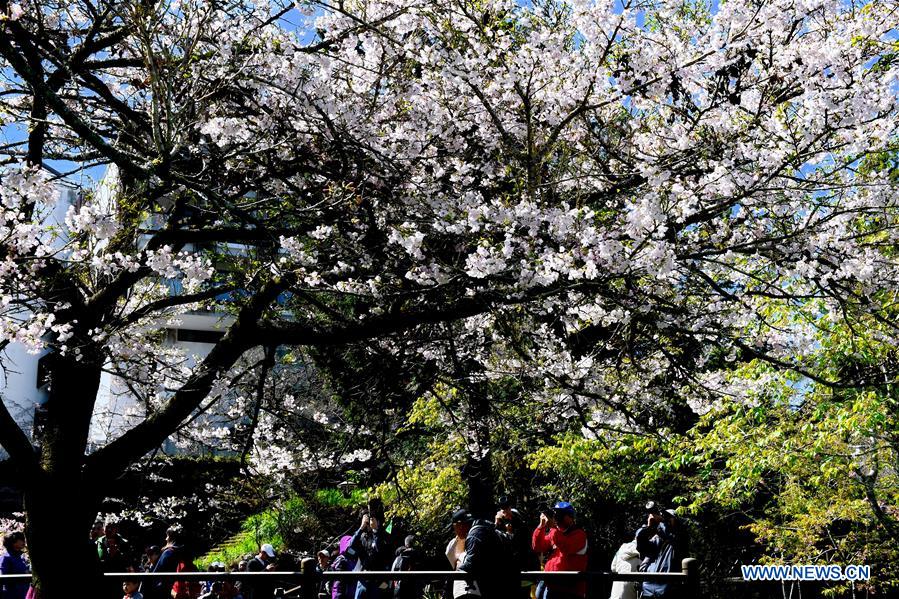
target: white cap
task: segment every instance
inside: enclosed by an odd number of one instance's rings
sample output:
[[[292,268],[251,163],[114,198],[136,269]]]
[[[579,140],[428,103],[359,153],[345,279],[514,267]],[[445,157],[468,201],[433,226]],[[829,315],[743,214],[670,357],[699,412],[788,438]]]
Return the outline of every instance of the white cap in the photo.
[[[261,546],[260,551],[265,553],[270,557],[275,557],[275,552],[273,546],[270,544],[266,543]]]

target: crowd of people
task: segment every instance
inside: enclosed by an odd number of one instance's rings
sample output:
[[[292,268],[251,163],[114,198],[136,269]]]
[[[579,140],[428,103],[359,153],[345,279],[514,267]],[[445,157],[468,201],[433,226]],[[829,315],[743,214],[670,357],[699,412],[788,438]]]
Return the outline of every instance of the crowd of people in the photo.
[[[446,547],[446,556],[451,568],[471,574],[471,578],[454,582],[446,594],[447,599],[492,598],[583,599],[587,592],[587,581],[582,578],[552,578],[535,583],[520,574],[541,569],[547,572],[582,572],[588,569],[590,550],[588,535],[577,521],[575,508],[568,502],[563,501],[541,511],[537,525],[531,532],[521,513],[506,502],[502,502],[493,522],[483,519],[475,519],[467,510],[458,510],[452,517],[455,536]],[[633,540],[623,544],[618,550],[612,563],[612,572],[679,572],[684,555],[685,541],[674,510],[662,510],[654,501],[647,505],[647,522],[637,530]],[[681,589],[679,585],[671,583],[639,583],[620,581],[613,584],[610,599],[676,599]],[[348,599],[333,595],[331,599]]]
[[[585,599],[588,585],[583,578],[558,577],[535,581],[520,573],[542,570],[549,572],[582,572],[588,569],[590,546],[587,533],[578,522],[575,507],[564,500],[542,510],[532,530],[519,510],[503,498],[493,519],[477,518],[465,509],[456,510],[451,516],[452,532],[444,553],[450,569],[467,574],[463,579],[448,582],[439,592],[446,599]],[[425,564],[422,551],[413,535],[405,536],[398,547],[384,523],[383,513],[367,511],[353,534],[344,535],[333,550],[323,549],[315,555],[317,572],[386,571],[396,572],[422,570]],[[213,580],[203,583],[196,579],[109,580],[96,598],[104,599],[272,599],[278,582],[274,576],[254,579]],[[679,572],[686,543],[676,513],[651,502],[647,505],[646,522],[616,553],[611,565],[612,572]],[[195,572],[194,560],[176,528],[167,529],[164,545],[147,547],[136,561],[132,545],[119,534],[117,522],[97,522],[91,532],[91,542],[96,548],[98,570],[105,572],[149,572],[168,573]],[[362,578],[358,579],[322,578],[319,599],[421,599],[426,591],[424,581],[413,579]],[[249,555],[230,565],[214,561],[209,567],[210,572],[268,572],[300,569],[300,563],[284,565],[272,545],[264,542],[256,555]],[[681,586],[671,582],[614,582],[610,599],[678,599]],[[27,573],[29,568],[23,556],[26,538],[22,533],[10,533],[3,538],[5,553],[0,559],[0,574]],[[33,591],[26,581],[0,584],[0,599],[28,599]]]

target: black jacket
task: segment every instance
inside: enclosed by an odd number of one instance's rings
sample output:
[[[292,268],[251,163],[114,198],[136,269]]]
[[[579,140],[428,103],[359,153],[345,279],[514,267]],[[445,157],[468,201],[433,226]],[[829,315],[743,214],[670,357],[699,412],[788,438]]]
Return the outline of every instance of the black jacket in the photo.
[[[181,560],[185,550],[183,546],[179,545],[172,545],[164,548],[161,553],[151,572],[167,573],[172,572],[176,572],[178,564]],[[170,579],[158,580],[149,579],[142,582],[140,586],[143,595],[145,599],[170,599],[172,586],[174,581]]]
[[[505,599],[511,596],[519,585],[512,549],[512,541],[510,535],[497,529],[494,523],[477,519],[466,537],[465,548],[465,558],[457,569],[470,573],[477,584],[484,599]]]
[[[361,564],[361,569],[368,571],[387,571],[392,563],[393,555],[392,539],[389,533],[380,528],[376,531],[360,528],[353,536],[350,545],[355,551]]]

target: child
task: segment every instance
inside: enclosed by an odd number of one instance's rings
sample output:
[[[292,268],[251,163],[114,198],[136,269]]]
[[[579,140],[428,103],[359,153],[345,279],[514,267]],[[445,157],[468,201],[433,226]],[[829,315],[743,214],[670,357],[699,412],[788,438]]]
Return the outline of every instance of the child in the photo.
[[[124,581],[122,586],[124,594],[123,599],[143,599],[143,595],[138,591],[139,585],[136,581]]]

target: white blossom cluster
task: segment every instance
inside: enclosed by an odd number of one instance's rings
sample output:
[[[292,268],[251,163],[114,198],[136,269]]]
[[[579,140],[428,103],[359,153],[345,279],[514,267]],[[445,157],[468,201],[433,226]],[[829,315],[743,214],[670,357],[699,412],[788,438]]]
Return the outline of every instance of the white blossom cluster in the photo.
[[[751,319],[759,285],[768,285],[782,295],[821,294],[821,284],[861,281],[873,290],[895,282],[895,260],[874,247],[871,236],[853,235],[857,215],[869,210],[893,214],[894,186],[886,171],[851,169],[869,154],[888,150],[895,139],[897,73],[894,67],[871,68],[889,44],[890,12],[872,4],[853,12],[836,2],[766,2],[762,11],[747,3],[729,3],[709,15],[693,36],[682,35],[680,6],[656,4],[573,3],[571,19],[562,26],[536,9],[496,1],[483,7],[517,26],[515,39],[501,27],[486,27],[461,7],[382,2],[368,7],[380,15],[398,14],[383,24],[384,36],[365,31],[342,39],[333,55],[282,52],[256,66],[298,93],[271,96],[271,111],[289,110],[297,134],[314,135],[323,109],[349,136],[404,165],[404,178],[392,189],[395,204],[376,207],[408,280],[425,287],[461,282],[474,292],[496,284],[508,285],[511,292],[595,280],[599,287],[626,278],[683,309],[681,326],[697,327],[707,312],[709,330],[722,323],[738,329]],[[401,281],[369,269],[372,256],[359,253],[360,227],[326,223],[304,238],[282,239],[282,246],[311,287],[376,297]],[[216,143],[233,147],[247,142],[220,125],[220,116],[202,125]],[[316,26],[336,37],[349,26],[347,18],[328,12]],[[422,73],[412,78],[384,72],[383,64],[412,60]],[[623,298],[624,305],[610,306],[601,320],[626,319],[641,298]],[[367,182],[374,191],[387,184],[387,174],[371,168]],[[528,159],[549,172],[524,181]],[[648,28],[639,23],[647,9],[666,27]],[[511,180],[519,187],[511,193],[496,190]],[[465,35],[465,42],[451,43],[451,32]],[[605,134],[608,157],[597,156]],[[574,47],[568,42],[573,34],[583,40]],[[588,291],[582,301],[597,306]]]
[[[168,244],[157,250],[129,253],[120,249],[107,251],[109,241],[120,229],[115,208],[106,202],[86,200],[78,207],[69,205],[63,223],[53,221],[52,212],[59,199],[59,188],[43,170],[21,167],[0,173],[0,245],[0,341],[20,343],[32,353],[40,353],[50,340],[64,353],[69,350],[68,342],[75,322],[58,322],[58,310],[68,308],[66,304],[49,304],[40,298],[45,294],[47,271],[58,267],[82,270],[87,280],[99,287],[85,290],[91,293],[100,289],[103,281],[123,272],[133,272],[145,267],[160,278],[180,281],[186,292],[197,291],[214,273],[207,257],[186,251],[175,252]],[[149,301],[160,299],[172,293],[167,287],[152,283],[137,286],[124,305],[134,311]],[[121,338],[120,334],[96,331],[95,335],[105,339]],[[176,306],[181,311],[192,309],[192,304]],[[116,342],[111,342],[109,349],[114,355]],[[151,317],[158,318],[159,313],[151,313]]]

